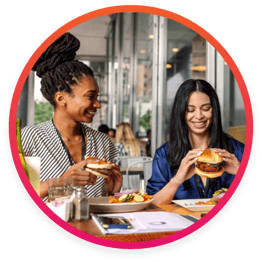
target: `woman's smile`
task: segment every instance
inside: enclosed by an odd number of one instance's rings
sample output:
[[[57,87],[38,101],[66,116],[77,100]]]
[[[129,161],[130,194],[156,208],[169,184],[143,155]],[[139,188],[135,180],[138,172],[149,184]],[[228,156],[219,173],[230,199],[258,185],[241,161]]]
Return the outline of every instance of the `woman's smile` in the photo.
[[[90,111],[86,111],[87,113],[88,114],[92,116],[92,117],[95,116],[96,112],[97,111],[94,112]]]
[[[197,128],[203,128],[204,127],[206,122],[193,122],[194,126]]]
[[[188,102],[187,110],[185,118],[187,124],[190,132],[198,134],[203,134],[207,132],[212,122],[212,109],[210,99],[205,93],[199,92],[195,92],[190,95]]]
[[[72,87],[72,94],[67,95],[67,113],[70,114],[71,118],[78,122],[83,122],[90,123],[92,122],[97,110],[101,108],[100,104],[98,100],[99,92],[99,88],[94,78],[90,77],[83,77],[81,83]]]

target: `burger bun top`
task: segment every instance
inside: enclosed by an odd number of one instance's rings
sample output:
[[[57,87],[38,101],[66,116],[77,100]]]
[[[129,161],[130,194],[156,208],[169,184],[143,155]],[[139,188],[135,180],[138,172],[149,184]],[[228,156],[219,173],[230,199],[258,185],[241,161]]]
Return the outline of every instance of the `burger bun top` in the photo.
[[[198,161],[201,162],[215,164],[223,162],[223,157],[221,156],[217,153],[210,149],[205,149],[202,154],[198,157]]]
[[[95,169],[110,169],[112,168],[111,164],[108,163],[97,158],[93,157],[86,157],[86,159],[90,160],[90,162],[86,164],[87,169],[88,168]]]

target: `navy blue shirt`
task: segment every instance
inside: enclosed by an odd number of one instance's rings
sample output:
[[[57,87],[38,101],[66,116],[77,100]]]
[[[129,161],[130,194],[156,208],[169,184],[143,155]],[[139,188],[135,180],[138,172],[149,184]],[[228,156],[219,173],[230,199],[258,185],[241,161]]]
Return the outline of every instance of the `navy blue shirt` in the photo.
[[[147,193],[150,195],[154,195],[164,187],[174,176],[171,172],[168,162],[167,158],[168,146],[169,142],[167,142],[156,150],[153,162],[152,171],[152,177],[148,180],[147,185]],[[194,176],[189,179],[192,188],[186,189],[183,184],[180,185],[173,199],[197,199],[201,198],[200,194],[199,194]],[[220,178],[222,179],[217,179],[217,183],[215,189],[210,187],[207,193],[207,198],[212,198],[213,193],[218,190],[222,188],[229,188],[235,176],[231,174],[224,172]],[[242,158],[244,149],[244,145],[231,137],[230,141],[233,147],[233,153],[240,163]],[[205,189],[206,189],[203,185],[199,176],[195,175],[198,180],[199,180],[199,184],[204,196],[205,196]]]

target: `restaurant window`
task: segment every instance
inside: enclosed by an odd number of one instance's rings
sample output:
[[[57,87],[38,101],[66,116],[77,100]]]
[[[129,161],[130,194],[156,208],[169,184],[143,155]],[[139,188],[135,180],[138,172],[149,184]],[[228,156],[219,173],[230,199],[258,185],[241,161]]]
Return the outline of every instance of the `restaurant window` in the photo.
[[[121,23],[120,25],[119,19],[119,15],[117,15],[115,21],[115,36],[113,49],[114,49],[113,53],[114,57],[113,67],[114,71],[113,72],[114,76],[113,80],[113,84],[115,87],[113,93],[115,98],[113,106],[113,112],[114,120],[113,118],[114,126],[115,126],[118,124],[119,120],[119,116],[118,109],[119,105],[118,88],[119,68],[119,66],[121,66],[119,59],[120,52],[119,47],[120,41],[119,30]]]
[[[222,60],[223,64],[223,71],[224,75],[223,88],[224,93],[223,94],[223,104],[222,106],[223,110],[222,117],[223,123],[222,121],[224,131],[228,133],[230,127],[235,127],[246,126],[246,121],[244,104],[240,90],[236,80],[232,72],[227,64],[224,59]]]
[[[206,79],[206,40],[189,28],[175,21],[166,18],[167,23],[166,44],[166,81],[165,85],[166,91],[163,97],[162,138],[162,144],[169,140],[169,131],[170,115],[177,90],[184,81],[191,78],[196,79]]]
[[[135,119],[135,124],[138,136],[146,136],[146,131],[151,129],[152,103],[152,85],[153,77],[152,79],[153,63],[153,41],[154,37],[153,32],[153,18],[154,16],[150,14],[138,13],[136,21],[136,38],[135,45],[136,55],[135,53],[136,61],[136,88],[136,93],[135,110],[136,114]]]
[[[113,63],[114,65],[113,54],[114,30],[112,29],[114,28],[114,24],[112,22],[109,26],[109,32],[107,38],[107,61],[106,65],[107,85],[108,103],[108,107],[107,114],[108,112],[107,119],[107,124],[109,127],[113,127],[114,120],[113,113],[113,108],[115,103],[114,100],[115,100],[114,93],[114,88],[113,81],[114,77],[113,76],[114,72]]]
[[[122,122],[129,122],[130,124],[130,117],[131,113],[129,112],[133,109],[130,106],[131,97],[132,93],[131,86],[131,78],[132,80],[131,71],[131,57],[133,54],[133,41],[132,37],[133,33],[132,20],[132,13],[124,13],[123,16],[123,31],[122,29],[123,34],[122,51],[123,56],[122,63],[122,85],[121,89],[122,111],[123,111],[122,118]]]
[[[40,124],[41,123],[52,119],[53,117],[53,109],[50,103],[45,99],[40,90],[41,86],[41,78],[39,78],[34,72],[34,125]]]

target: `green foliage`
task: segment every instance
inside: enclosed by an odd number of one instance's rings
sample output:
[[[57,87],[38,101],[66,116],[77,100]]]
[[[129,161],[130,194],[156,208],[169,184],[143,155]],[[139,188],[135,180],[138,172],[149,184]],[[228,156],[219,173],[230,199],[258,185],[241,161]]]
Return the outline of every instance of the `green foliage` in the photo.
[[[150,101],[149,97],[146,97],[146,96],[142,98],[142,103],[149,103]]]
[[[53,115],[53,110],[51,104],[49,102],[43,103],[45,102],[36,103],[35,101],[35,125],[39,124],[48,120],[52,119]]]
[[[139,125],[143,127],[146,132],[148,130],[151,129],[150,121],[151,117],[151,113],[149,109],[146,114],[139,118]]]

